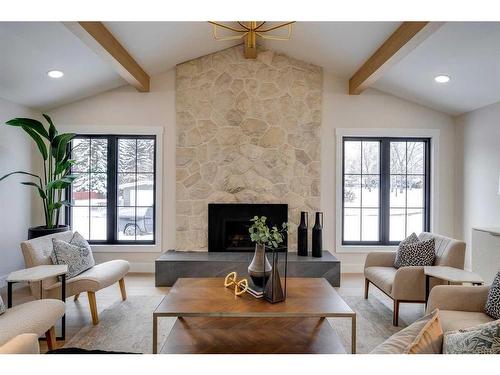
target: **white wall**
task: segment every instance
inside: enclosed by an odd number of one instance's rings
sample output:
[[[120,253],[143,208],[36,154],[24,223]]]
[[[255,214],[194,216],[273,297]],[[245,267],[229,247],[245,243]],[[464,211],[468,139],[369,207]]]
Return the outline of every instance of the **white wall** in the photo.
[[[152,77],[151,84],[151,91],[147,93],[140,93],[131,86],[126,86],[75,102],[50,111],[49,114],[58,126],[121,126],[125,132],[127,127],[135,129],[142,127],[164,127],[163,140],[163,190],[162,194],[163,214],[161,237],[163,250],[175,248],[175,70]],[[126,259],[133,263],[133,271],[153,271],[154,267],[153,261],[158,257],[159,253],[95,253],[97,262],[117,258]]]
[[[24,267],[24,262],[20,248],[20,241],[27,239],[27,231],[32,222],[31,217],[33,205],[41,203],[36,199],[32,188],[22,186],[18,182],[32,179],[19,176],[10,177],[0,183],[0,288],[3,284],[3,278],[10,272]],[[31,139],[21,129],[4,125],[5,122],[15,117],[27,117],[38,118],[39,114],[27,108],[0,98],[0,176],[18,170],[32,172],[32,157],[34,156]]]
[[[335,135],[335,128],[399,128],[422,129],[436,129],[440,130],[439,158],[438,207],[439,217],[436,228],[439,233],[451,236],[455,235],[454,223],[455,187],[455,135],[454,122],[452,117],[420,105],[388,95],[376,90],[368,90],[358,96],[348,96],[348,81],[336,77],[333,73],[324,71],[323,111],[322,122],[322,172],[321,203],[324,214],[324,249],[335,249],[335,168],[336,164]],[[366,253],[337,253],[336,255],[342,262],[342,272],[361,272]]]
[[[465,114],[456,119],[457,133],[457,162],[461,173],[457,173],[457,195],[456,199],[457,207],[463,208],[456,218],[457,231],[460,237],[466,240],[468,248],[466,267],[470,266],[471,235],[473,227],[500,227],[500,197],[497,193],[499,187],[500,165],[500,102]]]
[[[348,96],[347,91],[347,81],[336,77],[325,71],[324,81],[322,131],[322,182],[321,191],[322,209],[325,213],[324,248],[335,249],[335,128],[424,128],[440,130],[439,191],[439,232],[446,235],[454,236],[455,172],[455,133],[453,119],[449,116],[416,104],[373,90],[369,90],[359,96]],[[164,126],[163,185],[163,223],[162,240],[163,250],[175,248],[175,92],[174,71],[152,77],[151,93],[139,93],[133,88],[126,86],[67,105],[49,112],[56,124],[86,126],[84,125],[147,126]],[[146,268],[159,254],[129,253],[99,253],[96,258],[101,261],[118,257],[125,258]],[[343,272],[361,272],[366,254],[336,254],[343,262]]]

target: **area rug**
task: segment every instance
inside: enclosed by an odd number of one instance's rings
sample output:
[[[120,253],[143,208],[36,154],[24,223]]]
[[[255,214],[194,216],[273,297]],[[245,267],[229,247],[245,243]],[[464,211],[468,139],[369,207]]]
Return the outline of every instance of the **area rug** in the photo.
[[[116,351],[134,353],[152,353],[152,314],[154,310],[162,300],[163,296],[130,296],[125,302],[118,301],[100,314],[100,323],[96,326],[88,326],[83,328],[65,344],[65,348],[78,348],[90,350]],[[406,325],[404,321],[400,319],[400,327],[393,327],[392,322],[392,311],[374,297],[367,300],[357,296],[343,296],[348,305],[357,313],[357,353],[368,353],[379,344]],[[339,336],[347,352],[350,353],[351,320],[347,318],[329,318],[330,323]],[[176,318],[160,318],[158,332],[158,342],[163,343],[174,323]]]

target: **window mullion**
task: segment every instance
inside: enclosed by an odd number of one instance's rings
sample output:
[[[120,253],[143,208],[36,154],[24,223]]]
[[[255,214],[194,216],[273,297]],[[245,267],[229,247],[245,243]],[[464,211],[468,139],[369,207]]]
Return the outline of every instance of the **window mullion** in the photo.
[[[107,166],[107,243],[116,243],[117,239],[116,231],[117,225],[117,203],[117,162],[117,137],[113,136],[107,137],[108,143]]]
[[[379,216],[380,224],[380,242],[383,244],[389,244],[390,212],[390,141],[387,139],[381,139],[381,151],[380,156],[381,160],[380,165],[380,171],[381,175],[380,182],[380,218]]]

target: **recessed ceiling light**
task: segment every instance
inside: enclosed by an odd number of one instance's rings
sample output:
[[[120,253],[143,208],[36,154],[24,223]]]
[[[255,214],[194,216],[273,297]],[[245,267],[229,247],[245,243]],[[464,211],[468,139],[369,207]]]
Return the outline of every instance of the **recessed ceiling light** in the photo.
[[[64,76],[64,73],[62,71],[56,70],[52,70],[48,72],[47,71],[47,75],[52,78],[60,78]]]
[[[434,79],[437,83],[446,83],[450,81],[450,77],[447,75],[437,75],[439,76],[435,76]]]

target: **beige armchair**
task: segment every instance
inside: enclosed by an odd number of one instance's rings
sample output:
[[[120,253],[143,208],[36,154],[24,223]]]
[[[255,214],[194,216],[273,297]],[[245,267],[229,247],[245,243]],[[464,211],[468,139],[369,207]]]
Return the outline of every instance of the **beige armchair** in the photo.
[[[13,338],[5,344],[0,346],[0,354],[40,354],[40,349],[38,340],[38,336],[35,334],[28,334],[21,334]]]
[[[100,290],[113,284],[119,282],[122,298],[124,301],[126,298],[126,292],[124,278],[128,272],[130,267],[128,262],[124,260],[112,260],[95,266],[79,275],[67,280],[66,291],[66,297],[74,296],[76,302],[81,292],[87,292],[93,324],[95,325],[99,323],[95,293]],[[53,248],[52,243],[52,238],[57,238],[64,241],[70,241],[73,233],[69,231],[45,236],[22,242],[21,247],[27,268],[42,265],[52,264],[50,256]],[[41,289],[38,283],[31,285],[32,294],[37,298],[60,298],[61,294],[61,283],[56,277],[43,280]]]
[[[15,306],[6,310],[4,314],[0,315],[0,353],[24,353],[33,349],[34,345],[31,339],[27,336],[19,337],[19,335],[28,334],[34,334],[36,338],[41,335],[45,334],[49,350],[56,349],[55,324],[65,313],[65,305],[61,300],[49,299],[32,301]]]
[[[365,299],[368,298],[369,287],[370,283],[374,285],[394,301],[393,315],[393,325],[398,326],[399,308],[400,303],[425,303],[425,278],[423,267],[402,267],[398,269],[394,268],[394,263],[396,256],[396,251],[389,252],[375,252],[369,253],[366,259],[364,268],[365,284]],[[434,234],[424,232],[419,235],[419,239],[423,240],[435,238],[436,258],[434,265],[448,266],[463,269],[465,258],[465,242]],[[433,278],[430,279],[430,287],[443,283],[443,281]]]
[[[487,299],[489,290],[489,286],[474,286],[442,285],[434,287],[430,293],[426,311],[428,312],[432,311],[437,307],[440,311],[440,315],[441,325],[444,332],[468,328],[495,320],[483,312]]]

